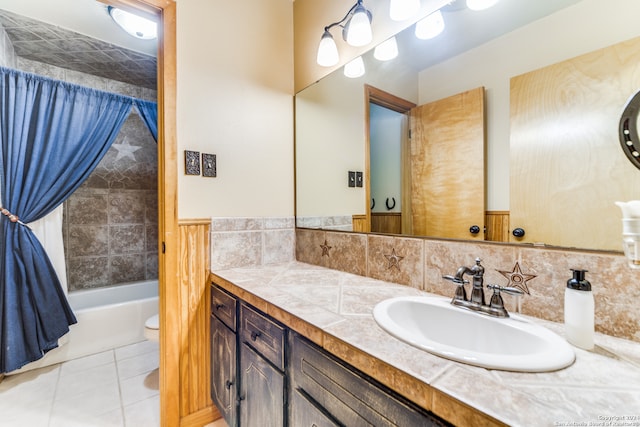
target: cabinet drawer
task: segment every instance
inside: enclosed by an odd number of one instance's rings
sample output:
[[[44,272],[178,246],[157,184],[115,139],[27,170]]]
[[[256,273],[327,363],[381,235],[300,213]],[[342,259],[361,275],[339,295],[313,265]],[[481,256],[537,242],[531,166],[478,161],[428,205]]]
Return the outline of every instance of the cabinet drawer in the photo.
[[[211,290],[211,313],[221,320],[226,325],[234,331],[236,331],[236,310],[237,302],[236,298],[230,295],[218,287],[214,285]]]
[[[339,423],[350,427],[367,426],[385,427],[398,426],[444,426],[448,424],[432,414],[418,408],[380,386],[355,370],[332,358],[324,351],[296,334],[292,334],[290,353],[292,384],[301,389]]]
[[[284,370],[284,351],[285,329],[268,318],[245,304],[241,304],[240,309],[240,339],[251,346],[266,359],[281,370]]]

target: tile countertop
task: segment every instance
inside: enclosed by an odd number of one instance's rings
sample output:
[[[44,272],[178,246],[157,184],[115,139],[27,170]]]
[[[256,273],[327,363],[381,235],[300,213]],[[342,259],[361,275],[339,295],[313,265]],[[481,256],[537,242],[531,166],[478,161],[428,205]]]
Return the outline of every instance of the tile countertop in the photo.
[[[330,350],[327,340],[350,348],[353,355],[364,354],[368,361],[359,364],[346,359],[357,367],[370,366],[368,374],[450,421],[448,416],[432,407],[430,396],[423,397],[416,391],[415,380],[428,385],[439,395],[447,395],[495,419],[512,426],[608,425],[613,426],[640,426],[640,344],[596,333],[596,347],[592,352],[575,348],[576,360],[569,368],[547,373],[521,373],[485,369],[447,360],[410,346],[383,331],[373,319],[372,309],[378,302],[396,296],[429,294],[413,288],[293,261],[287,264],[216,271],[211,274],[214,281]],[[401,372],[387,375],[396,379],[405,375],[415,383],[405,382],[407,390],[400,390],[403,380],[397,388],[384,379],[384,373],[372,366],[370,356]],[[563,336],[563,325],[534,318],[529,318]]]

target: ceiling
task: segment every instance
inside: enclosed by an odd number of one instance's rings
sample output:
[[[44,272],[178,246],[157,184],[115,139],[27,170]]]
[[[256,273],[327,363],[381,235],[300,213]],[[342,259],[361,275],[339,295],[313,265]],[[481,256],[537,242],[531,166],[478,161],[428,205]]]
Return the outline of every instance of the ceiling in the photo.
[[[149,88],[156,89],[157,63],[157,41],[143,41],[130,36],[116,26],[107,13],[105,4],[95,0],[0,0],[0,23],[4,26],[18,56],[28,59]],[[492,8],[482,11],[472,11],[464,7],[464,0],[452,0],[451,4],[442,8],[446,26],[445,31],[435,39],[423,41],[410,36],[411,30],[402,35],[411,46],[408,59],[415,70],[422,70],[524,25],[575,3],[580,0],[501,0]]]
[[[157,50],[157,41],[140,41],[127,34],[113,22],[107,12],[104,4],[91,0],[59,0],[46,3],[56,3],[60,5],[56,12],[43,15],[47,8],[32,10],[28,8],[11,6],[36,5],[43,0],[22,1],[22,5],[8,0],[0,0],[0,21],[13,45],[16,55],[23,58],[152,89],[157,89],[157,62],[155,54]],[[81,14],[71,14],[62,5],[66,3],[68,7],[82,3]],[[86,31],[87,25],[95,29],[101,31]],[[70,28],[78,28],[85,32],[74,31]],[[61,11],[66,20],[58,16]]]
[[[442,12],[445,23],[445,29],[440,35],[430,40],[419,40],[413,34],[413,30],[405,31],[398,38],[399,45],[404,46],[411,54],[402,58],[416,70],[420,71],[474,48],[491,40],[576,3],[581,0],[501,0],[491,8],[480,11],[474,11],[466,8],[464,0],[452,0],[450,4],[442,8]]]

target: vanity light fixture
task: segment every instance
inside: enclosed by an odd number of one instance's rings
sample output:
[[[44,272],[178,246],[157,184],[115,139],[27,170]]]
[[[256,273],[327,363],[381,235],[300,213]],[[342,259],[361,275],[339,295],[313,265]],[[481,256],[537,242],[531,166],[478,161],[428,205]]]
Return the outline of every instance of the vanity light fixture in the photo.
[[[421,20],[416,23],[415,30],[415,34],[417,38],[424,40],[431,39],[439,35],[444,30],[445,26],[444,19],[442,14],[440,10],[437,10]]]
[[[337,46],[330,32],[326,27],[320,42],[317,54],[317,64],[321,66],[328,67],[332,66],[338,63],[339,59],[339,55],[338,51]]]
[[[129,34],[134,37],[145,40],[157,39],[157,23],[137,15],[111,6],[107,6],[107,11],[116,24]]]
[[[477,11],[487,9],[495,5],[499,0],[466,0],[466,4],[469,9]]]
[[[361,55],[353,60],[346,64],[345,64],[343,72],[346,77],[351,78],[356,78],[360,77],[365,74],[365,68],[363,60]]]
[[[390,60],[396,58],[398,55],[398,49],[397,42],[395,36],[394,36],[378,45],[374,50],[374,56],[377,60],[384,61]]]
[[[390,5],[389,14],[391,19],[395,21],[403,21],[417,14],[420,9],[420,0],[390,0]]]
[[[356,4],[351,7],[345,16],[339,21],[326,26],[319,45],[317,55],[317,64],[323,66],[332,66],[338,63],[339,57],[336,44],[329,30],[336,26],[341,26],[343,38],[348,44],[355,47],[364,46],[370,43],[372,39],[372,32],[371,25],[372,15],[370,11],[364,7],[363,0],[357,0]]]

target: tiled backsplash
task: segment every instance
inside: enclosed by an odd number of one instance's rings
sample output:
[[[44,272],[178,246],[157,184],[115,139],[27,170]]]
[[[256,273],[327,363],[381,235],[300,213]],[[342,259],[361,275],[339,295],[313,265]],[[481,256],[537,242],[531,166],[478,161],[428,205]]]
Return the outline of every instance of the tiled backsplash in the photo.
[[[296,226],[304,228],[321,228],[326,230],[353,231],[352,215],[341,215],[339,216],[318,216],[296,217]]]
[[[210,237],[211,245],[211,270],[217,270],[244,266],[276,264],[295,260],[295,221],[293,217],[255,217],[253,218],[212,218]]]
[[[485,269],[485,284],[516,285],[530,293],[521,297],[521,313],[562,323],[564,314],[564,295],[567,279],[571,278],[571,268],[588,270],[587,279],[591,282],[595,300],[595,316],[596,330],[606,334],[640,342],[640,311],[634,306],[640,298],[640,272],[628,267],[622,255],[573,250],[565,250],[481,242],[463,242],[306,229],[296,229],[296,257],[298,261],[406,285],[445,296],[454,296],[454,286],[448,281],[442,279],[442,275],[454,275],[461,265],[472,266],[476,257],[480,258]],[[503,295],[507,309],[516,312],[515,297]],[[487,290],[486,295],[488,301],[490,294]]]

